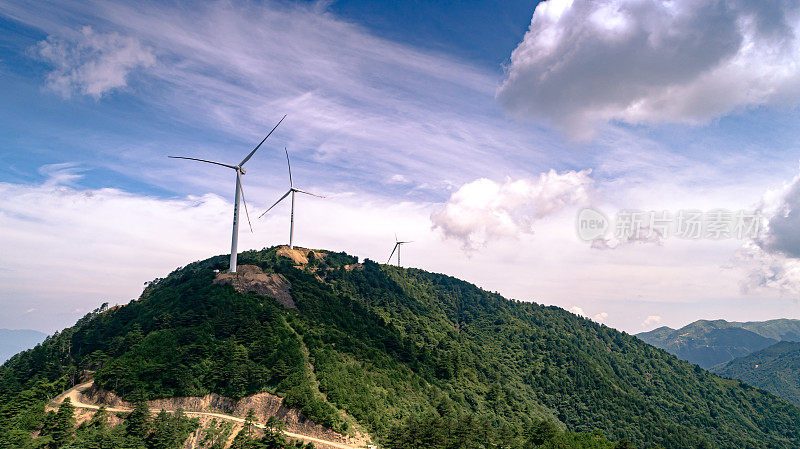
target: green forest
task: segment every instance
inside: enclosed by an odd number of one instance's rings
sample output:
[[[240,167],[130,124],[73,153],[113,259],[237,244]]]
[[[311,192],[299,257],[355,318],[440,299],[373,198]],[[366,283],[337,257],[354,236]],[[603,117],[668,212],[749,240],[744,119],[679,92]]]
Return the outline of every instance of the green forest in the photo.
[[[150,445],[156,434],[175,442],[197,426],[185,416],[156,415],[131,446],[75,446],[95,438],[127,438],[131,416],[122,425],[110,427],[100,417],[74,431],[65,441],[55,429],[58,415],[43,413],[47,401],[78,382],[85,371],[93,371],[96,384],[134,403],[162,397],[199,396],[212,392],[236,399],[263,391],[281,395],[285,405],[340,433],[364,430],[386,448],[614,448],[797,448],[800,441],[800,409],[765,392],[734,380],[720,378],[628,335],[554,307],[507,299],[450,276],[363,261],[356,270],[357,258],[341,253],[311,254],[308,266],[298,267],[271,248],[241,253],[240,264],[256,265],[268,273],[279,273],[288,280],[297,309],[287,309],[271,298],[253,293],[241,294],[229,285],[213,285],[214,271],[227,269],[226,255],[190,264],[148,284],[141,297],[122,307],[102,306],[33,349],[15,356],[0,368],[0,447],[172,447]],[[282,447],[244,434],[236,437],[239,447]]]

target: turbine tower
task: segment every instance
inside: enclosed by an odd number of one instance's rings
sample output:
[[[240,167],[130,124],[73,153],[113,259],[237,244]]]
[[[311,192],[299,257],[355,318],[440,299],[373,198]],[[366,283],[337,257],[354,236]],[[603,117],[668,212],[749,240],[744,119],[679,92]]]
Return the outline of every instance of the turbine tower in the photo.
[[[238,227],[239,229],[239,207],[240,197],[244,204],[245,210],[250,228],[252,233],[252,225],[251,225],[241,182],[241,176],[247,174],[243,166],[254,154],[286,117],[286,114],[281,119],[258,145],[237,165],[232,165],[200,159],[187,157],[169,156],[171,158],[184,159],[208,163],[222,166],[236,170],[236,180],[234,206],[234,212],[232,238],[230,261],[230,273],[236,273],[237,265]]]
[[[400,247],[404,244],[411,243],[414,241],[400,241],[397,239],[397,235],[395,233],[395,237],[396,243],[392,251],[392,252],[387,260],[387,265],[396,251],[397,253],[397,266],[400,267]]]
[[[292,178],[290,162],[288,152],[285,147],[290,184],[290,189],[281,197],[268,209],[259,216],[258,218],[262,217],[289,195],[291,194],[290,230],[289,248],[293,250],[294,215],[295,193],[301,193],[321,198],[326,198],[323,196],[314,194],[294,187]]]

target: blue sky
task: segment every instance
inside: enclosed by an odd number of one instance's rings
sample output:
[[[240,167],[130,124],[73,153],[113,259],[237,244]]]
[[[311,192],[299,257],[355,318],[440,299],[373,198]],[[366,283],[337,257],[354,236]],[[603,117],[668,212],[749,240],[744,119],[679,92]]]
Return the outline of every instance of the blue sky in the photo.
[[[227,251],[234,180],[225,170],[166,158],[173,154],[237,163],[285,113],[289,116],[248,165],[243,185],[253,220],[287,188],[282,148],[289,147],[297,184],[329,198],[298,200],[297,239],[302,246],[340,250],[384,262],[395,232],[416,243],[403,251],[409,265],[455,275],[515,298],[555,304],[631,332],[707,318],[740,319],[799,318],[800,262],[795,258],[794,211],[798,197],[800,81],[797,8],[733,2],[715,10],[708,2],[543,2],[276,2],[146,3],[57,1],[45,7],[0,0],[0,226],[0,308],[0,327],[24,327],[53,332],[103,302],[123,303],[139,295],[143,283],[190,261]],[[763,212],[766,230],[759,238],[691,241],[664,239],[586,244],[575,235],[575,214],[588,205],[613,216],[616,210],[748,209]],[[285,243],[288,211],[278,208],[241,235],[242,249]]]

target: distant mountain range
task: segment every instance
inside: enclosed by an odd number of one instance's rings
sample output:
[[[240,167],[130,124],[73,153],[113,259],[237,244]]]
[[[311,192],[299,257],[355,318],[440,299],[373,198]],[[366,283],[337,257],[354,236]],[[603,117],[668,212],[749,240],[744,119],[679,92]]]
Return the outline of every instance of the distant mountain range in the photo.
[[[667,327],[661,327],[649,332],[637,334],[639,338],[680,358],[708,369],[736,358],[748,355],[782,341],[800,341],[800,320],[784,319],[778,319],[760,322],[730,322],[723,320],[698,320],[677,330]]]
[[[700,320],[678,329],[663,327],[636,335],[641,339],[682,359],[698,365],[722,376],[739,380],[768,391],[800,406],[800,320],[777,319],[763,322],[730,322],[723,320]]]
[[[734,378],[764,389],[795,404],[800,406],[800,343],[796,342],[783,341],[751,354],[714,367],[712,371],[722,376]]]
[[[0,364],[4,362],[16,354],[24,350],[29,349],[42,342],[48,335],[38,331],[25,329],[20,330],[4,329],[0,329]]]

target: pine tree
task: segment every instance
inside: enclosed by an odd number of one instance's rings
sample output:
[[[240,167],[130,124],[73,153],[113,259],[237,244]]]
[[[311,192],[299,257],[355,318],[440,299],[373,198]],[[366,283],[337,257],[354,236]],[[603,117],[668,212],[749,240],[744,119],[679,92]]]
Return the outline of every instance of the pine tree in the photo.
[[[69,397],[67,397],[60,405],[55,416],[55,421],[53,429],[51,433],[55,447],[59,447],[70,441],[74,435],[75,420],[74,415],[74,408]]]
[[[138,402],[132,412],[128,416],[126,420],[126,434],[130,436],[135,436],[142,439],[146,438],[150,429],[150,413],[149,408],[145,402]]]
[[[254,426],[256,418],[255,412],[253,408],[249,408],[245,418],[244,427],[242,431],[246,437],[250,437],[253,433]]]

